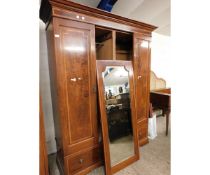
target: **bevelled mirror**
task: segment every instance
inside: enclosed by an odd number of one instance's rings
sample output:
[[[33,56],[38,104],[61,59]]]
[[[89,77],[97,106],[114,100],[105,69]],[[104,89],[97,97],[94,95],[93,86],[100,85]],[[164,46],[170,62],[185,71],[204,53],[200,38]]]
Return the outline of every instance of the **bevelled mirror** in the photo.
[[[135,103],[134,92],[134,85],[132,63],[131,61],[119,61],[101,60],[97,62],[97,75],[98,85],[99,99],[101,118],[103,140],[105,163],[105,169],[107,175],[113,174],[123,168],[127,166],[135,161],[139,159],[139,154],[137,134],[136,126],[137,122],[136,115]]]

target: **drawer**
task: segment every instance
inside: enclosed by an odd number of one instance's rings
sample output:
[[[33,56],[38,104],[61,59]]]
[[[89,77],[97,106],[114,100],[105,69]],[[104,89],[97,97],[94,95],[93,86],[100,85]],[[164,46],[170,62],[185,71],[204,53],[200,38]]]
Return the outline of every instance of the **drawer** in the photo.
[[[65,157],[65,161],[67,164],[67,166],[69,174],[74,174],[78,172],[87,168],[97,162],[101,160],[101,150],[100,152],[99,148],[96,148],[79,154],[78,155]]]

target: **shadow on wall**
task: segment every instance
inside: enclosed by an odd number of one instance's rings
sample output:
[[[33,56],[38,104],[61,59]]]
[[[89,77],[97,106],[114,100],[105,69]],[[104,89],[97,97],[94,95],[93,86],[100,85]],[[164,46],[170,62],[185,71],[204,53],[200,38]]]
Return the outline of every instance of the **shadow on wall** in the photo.
[[[49,71],[48,64],[48,60],[47,45],[46,40],[45,25],[44,23],[40,21],[39,26],[41,27],[39,28],[40,34],[40,43],[39,47],[40,71],[40,78],[39,76],[40,82],[40,91],[42,98],[42,102],[44,115],[45,135],[47,145],[47,149],[48,153],[49,154],[53,153],[57,151],[56,148],[55,136],[54,127],[53,115],[51,97],[50,84]]]

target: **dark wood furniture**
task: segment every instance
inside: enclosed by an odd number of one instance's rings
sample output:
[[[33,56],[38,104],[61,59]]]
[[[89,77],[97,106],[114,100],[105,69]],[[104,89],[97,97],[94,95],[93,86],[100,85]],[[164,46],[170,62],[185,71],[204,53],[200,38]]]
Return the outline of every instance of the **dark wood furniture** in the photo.
[[[116,94],[118,95],[114,96],[114,99],[107,99],[106,102],[106,107],[108,120],[109,130],[109,137],[110,141],[117,139],[121,137],[130,133],[131,127],[131,115],[130,104],[129,93],[122,93],[120,94]]]
[[[132,62],[130,61],[111,61],[113,60],[99,61],[98,59],[97,64],[97,78],[98,86],[99,100],[101,117],[102,129],[104,152],[105,159],[106,165],[105,163],[106,174],[109,175],[113,174],[137,160],[139,159],[138,137],[137,134],[137,120],[135,102],[134,94],[135,96],[134,85],[134,79],[133,75]],[[109,145],[109,140],[110,130],[108,129],[110,126],[108,122],[109,122],[109,114],[107,114],[107,112],[104,94],[104,89],[105,89],[104,85],[102,72],[105,72],[106,66],[123,66],[128,72],[129,89],[130,103],[129,107],[131,115],[127,113],[127,117],[130,117],[132,127],[131,132],[133,136],[134,146],[134,155],[113,166],[111,166],[111,160],[110,155],[111,153]],[[130,123],[126,123],[129,124],[126,126],[130,126]]]
[[[165,89],[161,89],[153,91],[150,92],[150,101],[152,104],[153,108],[159,108],[163,110],[163,114],[167,115],[166,116],[166,135],[168,135],[169,116],[171,108],[171,88],[167,88]]]
[[[40,167],[39,165],[40,173],[38,174],[43,175],[47,175],[49,174],[48,167],[48,156],[46,147],[45,134],[44,121],[44,117],[42,107],[42,103],[41,98],[40,98],[39,121],[39,147],[40,145],[39,152],[39,159]]]
[[[109,139],[112,143],[112,141],[121,137],[128,134],[130,132],[131,128],[131,115],[130,108],[122,108],[122,109],[117,106],[114,107],[108,110],[107,114],[108,118],[109,134]]]
[[[102,59],[113,60],[128,60],[132,61],[134,69],[134,80],[137,115],[138,136],[140,145],[148,143],[147,134],[149,95],[150,52],[151,33],[156,27],[109,13],[101,10],[89,7],[65,0],[42,0],[40,10],[40,17],[46,24],[46,28],[51,88],[53,111],[57,149],[58,153],[57,159],[60,169],[65,175],[76,174],[86,174],[95,168],[103,164],[103,150],[100,135],[100,124],[99,113],[97,109],[96,66],[96,60]]]

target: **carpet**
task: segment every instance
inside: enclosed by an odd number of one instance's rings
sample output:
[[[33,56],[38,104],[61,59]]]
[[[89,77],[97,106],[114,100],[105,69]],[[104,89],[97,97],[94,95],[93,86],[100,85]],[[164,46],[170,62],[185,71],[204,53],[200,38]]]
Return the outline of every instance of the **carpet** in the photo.
[[[116,173],[114,174],[117,175],[170,175],[170,163],[171,165],[170,158],[170,137],[171,139],[170,132],[170,123],[169,126],[169,132],[167,137],[165,134],[165,128],[166,128],[165,124],[166,120],[165,117],[158,117],[157,120],[157,132],[158,136],[154,139],[149,141],[149,143],[140,148],[140,160],[139,160],[127,167],[123,169]],[[52,154],[51,157],[49,156],[50,171],[50,175],[59,175],[58,169],[57,169],[55,161]],[[103,166],[94,170],[87,175],[105,175],[104,168]]]

